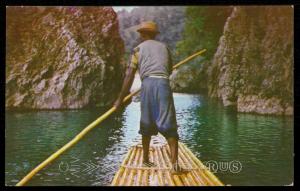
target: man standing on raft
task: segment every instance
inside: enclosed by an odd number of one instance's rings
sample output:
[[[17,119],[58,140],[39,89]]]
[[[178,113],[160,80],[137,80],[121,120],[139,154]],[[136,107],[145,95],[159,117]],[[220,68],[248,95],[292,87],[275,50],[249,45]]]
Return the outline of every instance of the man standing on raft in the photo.
[[[134,48],[129,67],[120,93],[118,98],[114,104],[114,105],[118,111],[122,105],[122,101],[127,94],[133,82],[136,70],[138,69],[142,81],[141,92],[141,111],[140,128],[139,132],[142,136],[143,154],[143,165],[149,167],[156,166],[153,162],[149,161],[149,147],[152,135],[157,135],[158,131],[165,137],[170,147],[172,167],[171,172],[173,174],[179,174],[189,172],[178,165],[178,138],[176,116],[172,92],[169,83],[169,77],[172,71],[172,60],[170,52],[167,46],[161,42],[154,40],[156,36],[159,32],[155,23],[150,21],[141,23],[136,31],[139,32],[142,42],[138,46]]]

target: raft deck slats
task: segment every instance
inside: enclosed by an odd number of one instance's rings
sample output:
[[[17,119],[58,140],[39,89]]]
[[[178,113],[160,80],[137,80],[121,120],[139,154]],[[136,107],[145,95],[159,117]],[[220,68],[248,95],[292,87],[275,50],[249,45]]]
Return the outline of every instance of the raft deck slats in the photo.
[[[180,175],[172,175],[170,172],[171,164],[170,157],[170,151],[168,146],[166,143],[162,144],[156,144],[150,145],[149,158],[152,162],[153,160],[157,167],[150,167],[152,168],[142,166],[142,160],[143,152],[141,144],[132,146],[124,159],[111,184],[113,186],[223,186],[223,184],[213,173],[209,171],[197,157],[183,144],[179,142],[178,157],[179,165],[191,171],[187,173]]]

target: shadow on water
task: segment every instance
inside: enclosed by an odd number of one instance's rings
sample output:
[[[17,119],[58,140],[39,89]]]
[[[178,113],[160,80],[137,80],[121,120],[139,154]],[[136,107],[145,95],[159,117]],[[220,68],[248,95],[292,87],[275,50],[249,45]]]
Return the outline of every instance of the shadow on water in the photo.
[[[294,178],[293,169],[293,117],[266,116],[238,113],[230,108],[224,108],[220,102],[200,95],[174,94],[174,99],[180,138],[206,165],[212,161],[217,164],[216,174],[225,184],[238,185],[284,185],[291,184]],[[130,146],[139,142],[141,137],[138,133],[140,110],[139,102],[132,102],[122,113],[116,113],[90,132],[77,144],[40,172],[30,181],[27,185],[78,185],[82,186],[109,185],[123,158]],[[101,109],[87,110],[41,111],[29,111],[25,112],[15,111],[6,112],[5,141],[5,185],[15,185],[22,177],[50,155],[73,138],[86,126],[107,110]],[[232,161],[238,161],[242,168],[236,169]]]

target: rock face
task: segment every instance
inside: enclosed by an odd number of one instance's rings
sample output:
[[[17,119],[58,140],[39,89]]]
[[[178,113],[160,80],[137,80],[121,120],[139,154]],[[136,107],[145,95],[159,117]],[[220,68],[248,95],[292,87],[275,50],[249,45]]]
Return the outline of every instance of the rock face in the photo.
[[[183,37],[176,45],[176,54],[173,56],[174,64],[205,48],[207,51],[200,56],[198,56],[182,66],[171,76],[171,82],[173,90],[177,92],[194,92],[207,93],[207,67],[210,65],[211,59],[214,55],[218,46],[218,41],[223,32],[225,22],[232,12],[233,6],[188,6],[185,10],[185,25],[182,36]]]
[[[122,78],[124,74],[124,68],[120,61],[124,51],[124,44],[118,33],[118,23],[117,16],[112,8],[102,7],[23,7],[7,7],[6,46],[6,108],[54,109],[77,108],[99,105],[104,106],[112,103],[120,89]]]
[[[207,61],[201,61],[201,56],[200,59],[196,59],[185,65],[180,67],[180,69],[173,71],[171,76],[170,77],[170,83],[172,90],[176,92],[191,93],[207,93],[207,76],[206,72],[208,67],[210,63]]]
[[[255,6],[251,7],[235,7],[231,15],[226,22],[223,35],[220,39],[218,48],[215,54],[211,65],[208,70],[208,96],[221,98],[225,106],[235,105],[240,112],[253,112],[263,114],[278,114],[293,115],[293,43],[294,38],[293,29],[293,8],[290,6],[272,6],[260,7]]]
[[[119,11],[117,12],[119,20],[120,32],[121,37],[124,39],[126,50],[129,53],[131,53],[132,49],[140,43],[139,35],[136,31],[137,27],[142,21],[146,21],[151,20],[157,23],[159,29],[161,33],[157,35],[156,39],[161,41],[167,44],[172,51],[175,48],[176,44],[182,37],[182,33],[184,26],[185,18],[184,14],[185,10],[185,6],[149,6],[145,7],[141,6],[141,7],[134,8],[130,13],[125,10]]]

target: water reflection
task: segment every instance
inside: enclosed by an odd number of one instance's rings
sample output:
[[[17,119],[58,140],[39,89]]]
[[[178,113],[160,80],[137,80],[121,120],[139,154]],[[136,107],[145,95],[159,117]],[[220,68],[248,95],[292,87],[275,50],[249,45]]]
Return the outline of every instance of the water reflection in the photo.
[[[234,174],[219,172],[217,174],[223,181],[235,185],[279,185],[290,184],[293,180],[293,119],[289,117],[263,116],[259,115],[238,113],[229,108],[225,108],[217,101],[208,99],[200,96],[199,100],[202,104],[189,112],[189,118],[194,118],[195,121],[200,121],[198,125],[187,126],[188,123],[184,122],[183,124],[185,132],[183,133],[188,139],[184,140],[189,147],[204,161],[214,160],[220,162],[237,160],[243,164],[243,170],[238,174]],[[191,134],[192,137],[186,135]]]
[[[229,108],[224,108],[219,101],[208,99],[204,96],[180,94],[175,94],[174,98],[180,138],[203,162],[211,160],[222,161],[239,160],[243,166],[242,171],[237,174],[226,172],[217,172],[217,176],[226,184],[237,185],[277,185],[290,184],[293,180],[293,118],[269,116],[263,116],[237,113]],[[138,133],[140,113],[140,102],[133,102],[122,113],[117,113],[89,133],[76,145],[39,173],[30,181],[28,185],[109,185],[123,158],[130,146],[139,142],[141,137]],[[97,109],[97,110],[48,111],[30,112],[6,112],[5,141],[5,184],[14,185],[29,171],[70,140],[86,126],[106,110]]]

